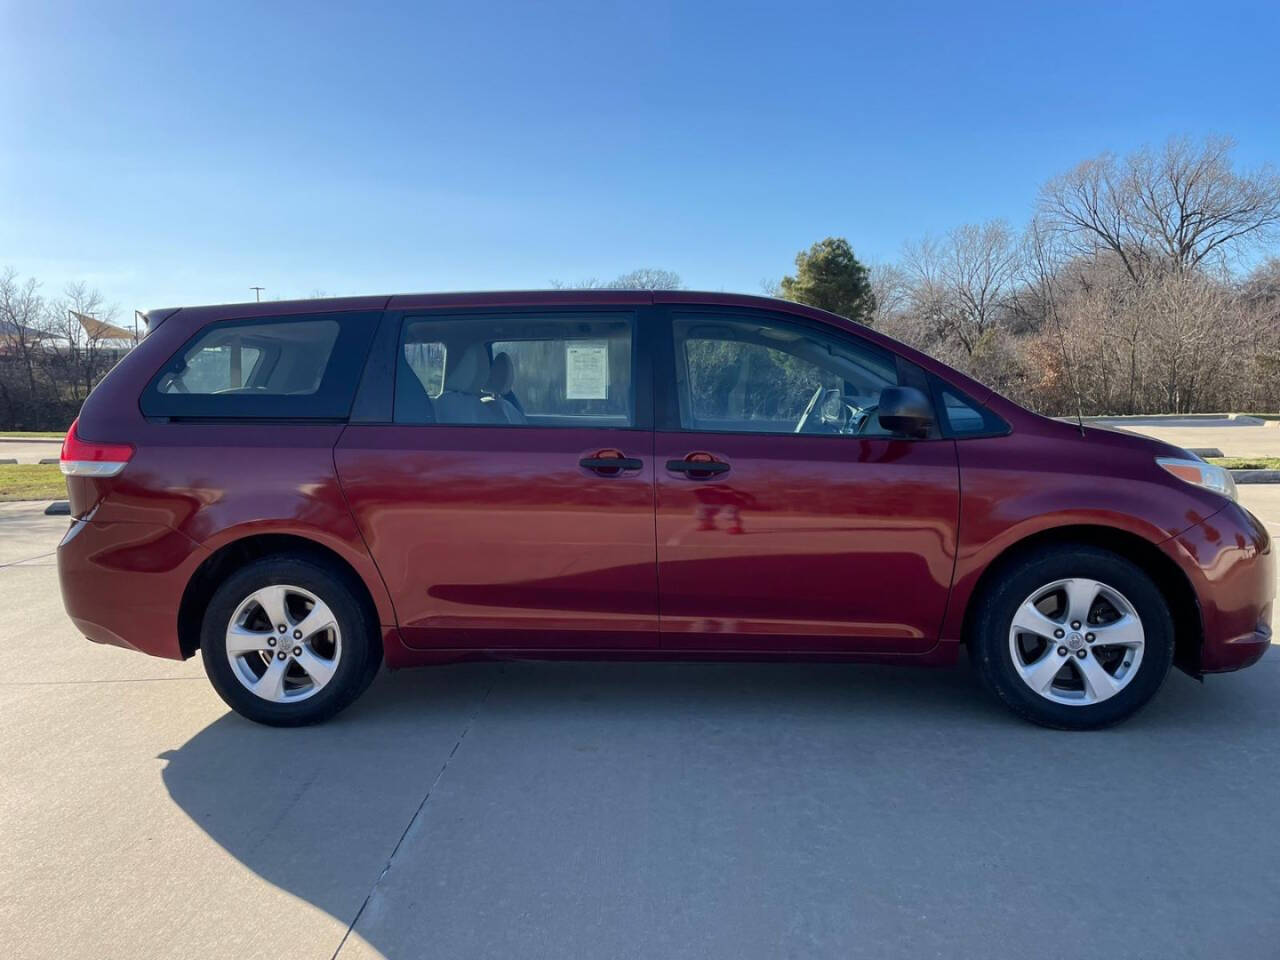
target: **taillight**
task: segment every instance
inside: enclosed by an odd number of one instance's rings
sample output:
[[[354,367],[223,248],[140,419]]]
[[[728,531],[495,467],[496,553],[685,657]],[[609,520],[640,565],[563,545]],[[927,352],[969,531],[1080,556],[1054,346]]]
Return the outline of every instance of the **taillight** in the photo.
[[[77,434],[78,418],[68,430],[61,448],[60,468],[62,473],[68,476],[105,478],[117,475],[124,469],[134,453],[134,447],[129,444],[111,444],[87,442],[80,439]]]

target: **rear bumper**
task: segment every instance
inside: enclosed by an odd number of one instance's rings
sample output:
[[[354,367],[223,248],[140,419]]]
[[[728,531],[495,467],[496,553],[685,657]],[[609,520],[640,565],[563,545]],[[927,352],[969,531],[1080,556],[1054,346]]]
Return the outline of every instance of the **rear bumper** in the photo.
[[[1265,527],[1244,508],[1232,504],[1162,545],[1163,549],[1176,561],[1190,579],[1200,607],[1203,631],[1199,668],[1202,673],[1228,672],[1252,665],[1267,652],[1271,644],[1271,617],[1276,588],[1276,560],[1273,545]]]
[[[178,638],[178,613],[185,585],[208,552],[187,537],[163,525],[131,522],[109,523],[75,520],[57,549],[57,563],[64,608],[77,628],[91,641],[122,647],[157,656],[181,660],[183,656]]]

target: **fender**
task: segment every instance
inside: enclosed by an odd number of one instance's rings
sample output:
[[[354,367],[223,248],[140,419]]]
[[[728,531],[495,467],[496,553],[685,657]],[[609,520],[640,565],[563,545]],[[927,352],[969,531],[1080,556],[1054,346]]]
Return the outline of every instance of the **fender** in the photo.
[[[1132,535],[1157,548],[1224,509],[1223,501],[1188,485],[1185,491],[1172,487],[1154,459],[1169,450],[1153,441],[1149,449],[1142,445],[1107,443],[1108,471],[1114,483],[1097,473],[1096,458],[1075,460],[1088,444],[1078,433],[1058,432],[1053,443],[1061,449],[1062,457],[1046,457],[1043,438],[1025,435],[957,441],[961,488],[959,538],[951,593],[941,637],[962,640],[964,620],[982,573],[1006,551],[1029,538],[1056,529],[1084,526]]]

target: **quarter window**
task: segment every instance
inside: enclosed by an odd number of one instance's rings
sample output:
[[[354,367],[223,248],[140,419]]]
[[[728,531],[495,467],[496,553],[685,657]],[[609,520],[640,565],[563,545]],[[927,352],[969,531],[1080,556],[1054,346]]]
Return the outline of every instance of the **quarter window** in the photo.
[[[143,394],[141,405],[144,415],[199,419],[203,418],[340,419],[347,417],[377,317],[368,315],[335,315],[214,323],[205,328],[167,362]]]
[[[632,324],[630,318],[595,315],[566,317],[529,315],[465,318],[408,318],[404,324],[396,386],[395,421],[403,423],[423,423],[520,426],[627,427],[634,425],[634,398],[632,364]]]
[[[776,321],[697,315],[674,319],[678,392],[682,425],[685,429],[716,432],[789,433],[873,436],[889,436],[876,417],[880,391],[900,383],[895,356],[866,344],[857,344],[811,331],[805,327]]]
[[[939,391],[942,400],[944,416],[949,435],[957,437],[998,435],[1007,431],[1008,427],[999,417],[948,387],[940,386]]]

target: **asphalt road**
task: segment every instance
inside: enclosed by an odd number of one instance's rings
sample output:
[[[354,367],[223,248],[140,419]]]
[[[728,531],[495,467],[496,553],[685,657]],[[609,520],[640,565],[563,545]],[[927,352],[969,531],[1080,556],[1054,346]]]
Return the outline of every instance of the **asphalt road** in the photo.
[[[328,726],[294,731],[261,729],[230,714],[206,684],[198,661],[177,665],[80,640],[60,609],[52,552],[66,522],[19,503],[0,507],[0,865],[0,956],[23,957],[386,958],[1032,957],[1275,958],[1279,950],[1280,838],[1271,810],[1280,791],[1280,652],[1250,670],[1198,684],[1175,671],[1151,707],[1118,730],[1071,735],[1025,726],[986,698],[966,669],[940,671],[818,665],[544,664],[466,665],[381,676],[363,700]],[[1244,500],[1280,534],[1280,487],[1244,487]]]

